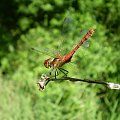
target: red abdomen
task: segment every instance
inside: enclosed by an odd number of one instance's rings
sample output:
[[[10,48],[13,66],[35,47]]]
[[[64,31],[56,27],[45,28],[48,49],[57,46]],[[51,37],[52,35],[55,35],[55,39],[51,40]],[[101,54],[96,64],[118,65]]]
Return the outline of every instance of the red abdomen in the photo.
[[[76,45],[74,49],[69,53],[63,57],[63,62],[66,63],[70,62],[71,59],[73,55],[83,43],[85,41],[90,37],[92,36],[96,28],[92,28],[94,29],[89,30],[86,34],[80,41],[78,44],[79,45]]]

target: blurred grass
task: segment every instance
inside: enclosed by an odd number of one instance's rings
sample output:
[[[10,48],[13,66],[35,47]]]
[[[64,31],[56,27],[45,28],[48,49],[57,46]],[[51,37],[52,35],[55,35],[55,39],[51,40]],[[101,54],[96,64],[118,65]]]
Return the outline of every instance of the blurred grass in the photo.
[[[50,83],[44,91],[45,92],[41,93],[34,87],[33,89],[32,87],[28,89],[27,84],[22,85],[21,82],[11,81],[7,82],[1,82],[2,86],[0,86],[1,90],[1,94],[0,98],[2,103],[0,106],[1,119],[28,119],[47,119],[49,115],[49,119],[69,119],[69,118],[74,119],[78,119],[82,118],[87,119],[94,119],[96,115],[96,111],[98,106],[97,103],[99,101],[95,94],[94,90],[93,90],[85,85],[79,84],[81,83],[71,84],[70,82],[60,83]],[[87,98],[88,98],[88,94],[90,94],[89,98],[90,102]],[[95,106],[95,108],[94,109],[91,107]],[[33,86],[32,83],[31,86]],[[69,83],[69,88],[68,86]],[[85,113],[83,112],[86,111]]]
[[[60,82],[50,82],[43,92],[39,92],[36,84],[42,73],[49,72],[43,65],[43,61],[50,56],[44,54],[40,54],[31,50],[31,47],[41,48],[39,49],[45,48],[56,49],[59,45],[62,38],[60,33],[63,20],[66,15],[68,15],[68,12],[73,19],[75,24],[74,29],[68,36],[64,36],[65,40],[61,48],[67,48],[64,53],[68,52],[79,40],[79,36],[75,34],[82,29],[91,29],[95,24],[97,28],[91,40],[90,47],[86,49],[82,47],[77,51],[72,60],[72,62],[64,66],[69,72],[69,76],[80,78],[96,79],[100,79],[106,81],[112,82],[119,83],[120,61],[119,53],[120,49],[119,45],[120,41],[119,29],[120,5],[119,1],[111,0],[113,1],[101,1],[103,0],[93,1],[89,0],[83,1],[74,0],[68,1],[62,1],[64,0],[56,1],[57,0],[52,1],[48,0],[42,1],[19,1],[21,0],[13,1],[7,5],[5,1],[1,1],[0,8],[0,13],[1,17],[0,22],[0,33],[1,31],[0,40],[0,120],[47,120],[45,119],[54,120],[69,120],[119,120],[120,118],[119,112],[120,98],[119,91],[109,90],[99,85],[91,85],[83,83],[78,82],[74,83],[68,81]]]

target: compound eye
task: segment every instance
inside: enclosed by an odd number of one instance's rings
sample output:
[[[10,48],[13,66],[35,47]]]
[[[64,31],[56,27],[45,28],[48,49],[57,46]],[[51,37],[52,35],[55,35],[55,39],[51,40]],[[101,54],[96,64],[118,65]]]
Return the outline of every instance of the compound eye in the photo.
[[[51,68],[51,65],[49,61],[47,63],[47,67],[50,68]]]
[[[48,59],[44,61],[44,65],[46,68],[50,68],[48,67],[50,66],[49,59]]]

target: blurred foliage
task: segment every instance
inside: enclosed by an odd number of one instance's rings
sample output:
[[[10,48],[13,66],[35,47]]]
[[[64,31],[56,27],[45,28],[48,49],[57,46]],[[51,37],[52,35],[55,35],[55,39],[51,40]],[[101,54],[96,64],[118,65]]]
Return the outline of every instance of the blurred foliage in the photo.
[[[39,119],[44,120],[48,119],[53,120],[88,120],[119,120],[120,118],[119,112],[120,112],[120,91],[109,90],[99,85],[89,85],[84,83],[60,82],[51,82],[42,93],[37,90],[36,83],[41,74],[49,71],[43,66],[44,59],[50,57],[33,51],[29,48],[34,47],[42,49],[49,48],[53,51],[59,47],[62,49],[66,48],[65,53],[73,47],[78,41],[75,41],[80,38],[76,33],[83,29],[90,29],[94,26],[98,27],[91,39],[90,47],[86,49],[87,48],[82,47],[77,51],[72,60],[72,63],[66,65],[65,67],[69,72],[69,76],[81,78],[100,79],[106,81],[119,83],[120,75],[120,56],[119,58],[120,50],[120,26],[119,22],[120,18],[120,0],[84,0],[86,1],[80,0],[12,0],[10,3],[6,0],[1,0],[0,3],[0,102],[0,120],[27,120],[25,119],[33,120],[38,120]],[[65,31],[63,21],[66,16],[69,16],[65,22],[74,22]],[[64,36],[64,43],[59,44],[63,39]],[[61,30],[64,30],[61,37]]]

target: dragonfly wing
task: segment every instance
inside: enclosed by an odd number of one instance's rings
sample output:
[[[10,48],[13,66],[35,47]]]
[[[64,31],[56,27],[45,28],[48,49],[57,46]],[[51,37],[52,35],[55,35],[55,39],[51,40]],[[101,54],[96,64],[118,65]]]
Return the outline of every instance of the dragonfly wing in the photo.
[[[72,36],[74,35],[72,35],[74,32],[76,28],[75,24],[74,26],[75,20],[73,19],[73,15],[71,10],[68,10],[67,13],[66,13],[61,26],[61,30],[60,33],[61,31],[60,44],[59,42],[60,54],[61,52],[64,56],[66,53],[67,52],[70,50],[69,45],[70,41],[69,40],[73,41],[72,40]]]
[[[52,49],[52,50],[48,48],[30,48],[33,50],[40,53],[41,54],[45,54],[46,55],[54,58],[57,53],[56,50]]]
[[[74,22],[74,19],[70,16],[68,16],[64,18],[63,24],[62,28],[61,33],[63,36],[68,36],[68,34],[75,30],[75,26],[73,26]]]
[[[90,40],[88,38],[83,44],[84,47],[87,48],[90,46]]]

